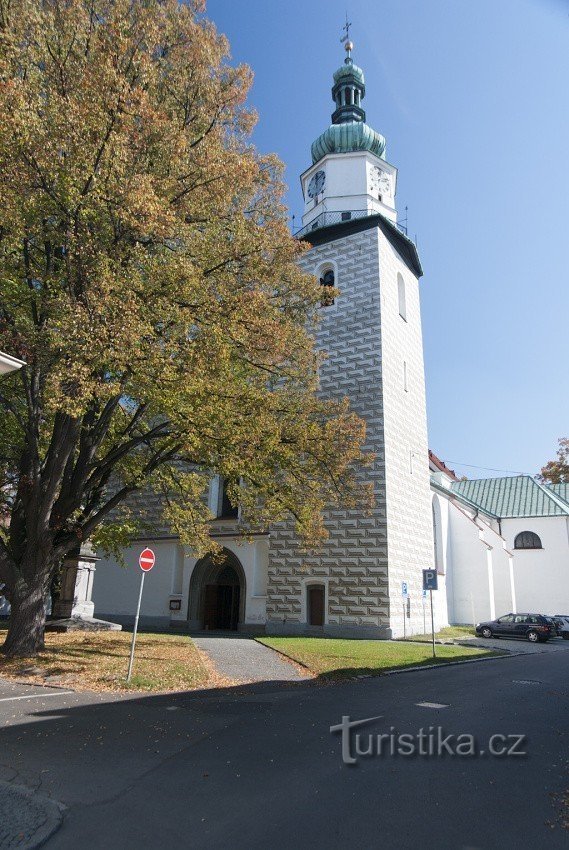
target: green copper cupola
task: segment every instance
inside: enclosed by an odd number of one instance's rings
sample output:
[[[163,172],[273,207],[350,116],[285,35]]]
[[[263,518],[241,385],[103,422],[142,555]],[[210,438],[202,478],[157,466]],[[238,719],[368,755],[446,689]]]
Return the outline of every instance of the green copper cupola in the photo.
[[[334,84],[332,90],[332,95],[336,108],[332,115],[332,124],[312,145],[311,150],[313,163],[317,162],[329,153],[344,153],[361,150],[367,150],[384,159],[386,144],[385,138],[366,124],[366,114],[361,104],[365,94],[365,80],[363,70],[354,64],[351,55],[353,43],[346,39],[345,47],[347,55],[344,63],[333,75]]]
[[[365,122],[366,118],[365,112],[361,106],[361,102],[365,96],[365,82],[363,70],[355,65],[351,57],[352,42],[346,41],[346,47],[347,55],[343,66],[338,69],[333,75],[334,83],[332,90],[332,97],[336,104],[336,109],[332,115],[332,124],[338,124],[353,121],[360,121]]]

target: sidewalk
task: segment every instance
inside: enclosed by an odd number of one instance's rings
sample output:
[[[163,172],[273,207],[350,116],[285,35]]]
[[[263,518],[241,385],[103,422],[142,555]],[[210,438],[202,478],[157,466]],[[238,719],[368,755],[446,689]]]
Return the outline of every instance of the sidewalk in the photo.
[[[238,682],[279,681],[302,681],[308,678],[301,675],[293,664],[285,660],[275,651],[251,638],[222,634],[205,635],[201,633],[192,635],[194,644],[208,655],[221,675]]]

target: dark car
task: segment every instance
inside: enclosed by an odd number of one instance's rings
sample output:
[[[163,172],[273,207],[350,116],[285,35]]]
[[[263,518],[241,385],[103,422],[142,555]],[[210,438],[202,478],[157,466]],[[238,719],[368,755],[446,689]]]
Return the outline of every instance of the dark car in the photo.
[[[550,615],[544,615],[549,622],[551,623],[552,627],[552,637],[556,637],[561,634],[563,627],[564,627],[563,622],[559,617]]]
[[[544,615],[523,613],[519,614],[510,613],[492,621],[483,622],[476,625],[476,634],[488,638],[492,637],[525,638],[532,642],[545,642],[552,636],[553,626]]]
[[[557,634],[563,638],[569,641],[569,615],[559,615],[559,614],[555,616],[556,621],[560,624],[557,628]]]

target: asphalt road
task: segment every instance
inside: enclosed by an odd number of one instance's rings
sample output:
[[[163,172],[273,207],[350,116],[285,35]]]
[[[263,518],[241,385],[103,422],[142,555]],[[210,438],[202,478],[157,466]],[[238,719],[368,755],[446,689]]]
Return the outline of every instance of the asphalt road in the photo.
[[[62,828],[47,843],[48,850],[180,846],[194,848],[346,848],[445,848],[507,850],[534,847],[567,848],[569,833],[563,826],[563,796],[569,788],[569,651],[557,651],[323,686],[290,683],[239,686],[222,692],[114,699],[66,694],[0,702],[0,717],[9,722],[0,732],[0,776],[36,788],[68,806]],[[424,729],[424,753],[441,725],[446,735],[470,734],[483,755],[389,755],[389,740],[406,733],[416,745],[419,729]],[[360,727],[360,749],[367,749],[368,733],[387,735],[386,754],[362,756],[353,767],[342,763],[342,735],[329,731],[345,714],[353,720],[381,717]],[[492,757],[487,750],[491,735],[525,735],[519,747],[527,755]],[[354,731],[348,745],[354,756]]]

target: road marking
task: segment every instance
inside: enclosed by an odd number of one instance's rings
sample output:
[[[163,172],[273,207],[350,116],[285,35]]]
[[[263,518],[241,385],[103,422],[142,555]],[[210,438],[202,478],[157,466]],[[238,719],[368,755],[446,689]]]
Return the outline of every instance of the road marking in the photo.
[[[429,708],[433,708],[437,709],[449,707],[449,705],[447,704],[443,704],[431,702],[420,702],[422,703],[417,703],[416,706],[420,707]]]
[[[36,698],[40,698],[58,696],[72,694],[76,692],[70,690],[68,691],[61,691],[46,693],[30,695],[26,695],[11,697],[0,698],[0,702],[8,701],[23,700]]]
[[[538,680],[512,680],[513,683],[529,685],[537,685],[542,684],[542,682]]]

